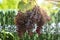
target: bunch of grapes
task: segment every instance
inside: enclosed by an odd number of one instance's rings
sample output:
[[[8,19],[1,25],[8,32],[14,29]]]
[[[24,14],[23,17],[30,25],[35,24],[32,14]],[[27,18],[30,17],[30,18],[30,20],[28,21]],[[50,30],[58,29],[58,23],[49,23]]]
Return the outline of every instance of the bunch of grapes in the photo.
[[[22,37],[23,37],[23,34],[27,31],[30,36],[34,35],[33,34],[32,30],[35,26],[33,25],[37,24],[37,28],[36,31],[38,34],[39,35],[40,35],[40,31],[42,28],[42,27],[46,22],[50,20],[50,18],[44,10],[39,7],[39,6],[36,5],[32,8],[34,9],[28,10],[24,13],[23,13],[20,11],[18,11],[18,15],[17,13],[15,20],[15,23],[17,27],[17,31],[19,36]]]

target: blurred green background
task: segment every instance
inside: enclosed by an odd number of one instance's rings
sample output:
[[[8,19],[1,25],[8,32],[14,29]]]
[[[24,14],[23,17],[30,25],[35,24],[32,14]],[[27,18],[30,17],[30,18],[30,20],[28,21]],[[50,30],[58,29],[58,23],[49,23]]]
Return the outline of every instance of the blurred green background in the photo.
[[[60,40],[60,2],[52,1],[47,1],[43,0],[45,1],[37,0],[0,0],[0,40],[19,40],[19,38],[17,34],[16,29],[17,29],[14,23],[14,19],[17,14],[18,10],[22,11],[23,12],[27,11],[25,10],[30,10],[32,7],[33,9],[33,7],[35,4],[40,6],[42,8],[46,10],[47,14],[51,17],[51,21],[45,24],[43,27],[41,32],[43,33],[38,37],[37,33],[34,34],[32,38],[31,39],[27,33],[25,33],[24,38],[21,39],[24,40]]]

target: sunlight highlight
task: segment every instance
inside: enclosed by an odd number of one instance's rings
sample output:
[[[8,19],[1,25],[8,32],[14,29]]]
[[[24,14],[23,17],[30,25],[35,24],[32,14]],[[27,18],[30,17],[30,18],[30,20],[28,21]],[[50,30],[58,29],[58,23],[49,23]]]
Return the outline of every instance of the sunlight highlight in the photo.
[[[4,0],[0,0],[0,3],[4,2],[2,1]]]
[[[43,3],[45,1],[43,0],[38,0],[35,2],[39,5]]]

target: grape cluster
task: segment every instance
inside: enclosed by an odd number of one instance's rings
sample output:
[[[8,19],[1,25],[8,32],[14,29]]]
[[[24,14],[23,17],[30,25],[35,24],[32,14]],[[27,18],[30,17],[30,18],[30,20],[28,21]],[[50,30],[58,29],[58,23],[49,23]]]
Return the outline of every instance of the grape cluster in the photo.
[[[20,11],[18,11],[18,14],[17,14],[15,19],[15,23],[17,27],[17,31],[20,37],[22,37],[25,32],[28,31],[28,33],[31,37],[33,34],[32,30],[35,26],[33,25],[37,24],[37,28],[36,31],[39,35],[40,33],[40,31],[42,27],[46,22],[47,21],[51,20],[50,19],[50,18],[44,10],[39,7],[40,6],[35,5],[32,10],[28,10],[24,13],[23,13]]]

